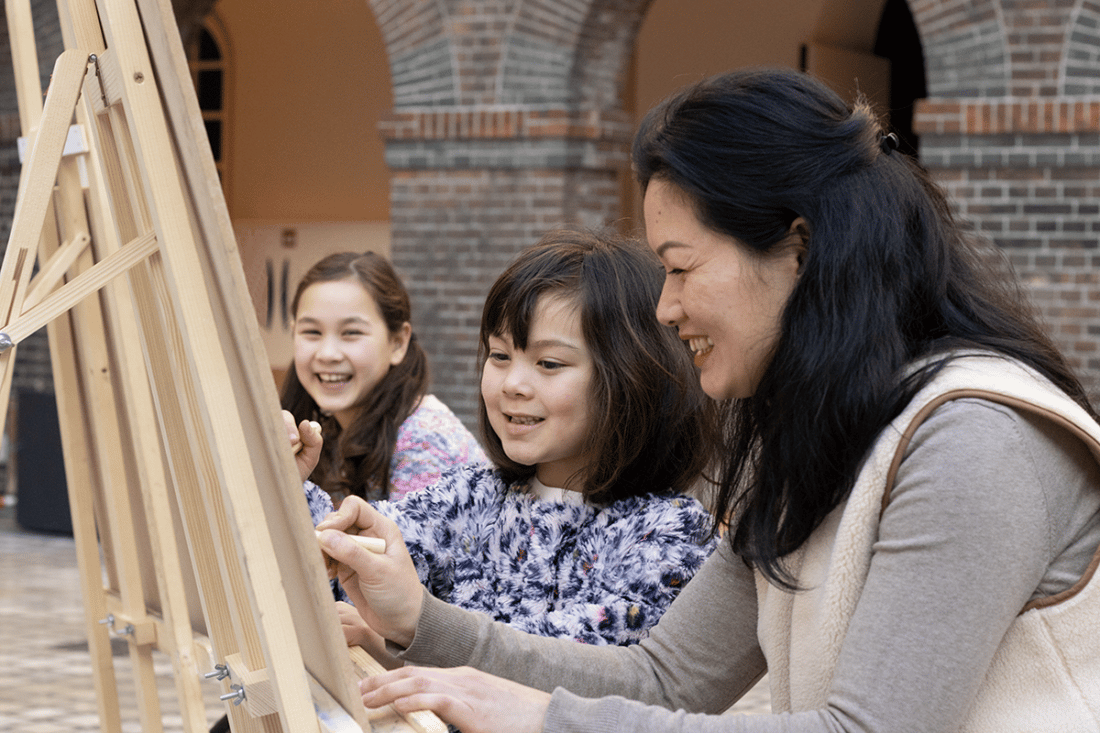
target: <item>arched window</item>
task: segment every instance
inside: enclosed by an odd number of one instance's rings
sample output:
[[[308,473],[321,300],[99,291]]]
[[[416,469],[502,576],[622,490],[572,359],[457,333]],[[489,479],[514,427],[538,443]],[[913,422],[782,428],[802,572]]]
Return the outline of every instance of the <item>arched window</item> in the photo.
[[[223,194],[228,198],[228,178],[230,169],[229,118],[228,100],[231,80],[227,38],[223,27],[215,15],[211,14],[205,18],[200,29],[192,37],[185,50],[200,109],[218,173],[222,184]]]

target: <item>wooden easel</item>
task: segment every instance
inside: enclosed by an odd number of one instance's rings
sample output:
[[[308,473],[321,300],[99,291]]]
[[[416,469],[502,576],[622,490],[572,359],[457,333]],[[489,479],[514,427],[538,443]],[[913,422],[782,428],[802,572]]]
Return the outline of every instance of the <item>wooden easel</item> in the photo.
[[[56,62],[46,101],[42,105],[29,0],[6,0],[23,129],[28,144],[10,238],[0,272],[0,414],[6,413],[15,343],[47,326],[73,523],[102,730],[119,732],[121,724],[110,636],[127,639],[143,732],[163,730],[151,654],[157,649],[171,658],[184,728],[195,733],[208,729],[201,685],[220,684],[233,731],[443,731],[446,727],[427,712],[401,718],[393,710],[367,715],[353,681],[381,668],[364,654],[352,659],[345,645],[282,422],[278,402],[169,0],[57,0],[66,50]],[[73,120],[84,144],[72,155],[62,154]]]

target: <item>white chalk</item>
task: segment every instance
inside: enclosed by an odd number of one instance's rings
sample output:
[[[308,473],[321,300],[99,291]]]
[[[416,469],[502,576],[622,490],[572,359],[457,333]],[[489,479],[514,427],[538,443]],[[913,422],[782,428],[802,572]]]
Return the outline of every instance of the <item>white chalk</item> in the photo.
[[[380,538],[358,535],[349,535],[348,536],[367,550],[376,554],[384,554],[386,546],[385,540]],[[320,538],[320,531],[315,530],[315,534]]]

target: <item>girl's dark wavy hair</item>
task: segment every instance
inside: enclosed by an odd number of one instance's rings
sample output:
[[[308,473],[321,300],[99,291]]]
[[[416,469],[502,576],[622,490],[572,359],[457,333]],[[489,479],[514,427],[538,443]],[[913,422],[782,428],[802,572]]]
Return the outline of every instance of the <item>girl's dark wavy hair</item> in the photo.
[[[883,144],[884,132],[869,106],[861,100],[851,108],[816,79],[795,71],[747,69],[713,77],[676,93],[649,112],[637,131],[632,153],[635,172],[643,190],[656,178],[682,191],[703,226],[732,238],[763,258],[785,239],[796,216],[805,218],[810,233],[798,281],[786,305],[774,354],[753,396],[723,404],[724,456],[715,509],[730,525],[729,540],[734,551],[778,586],[795,587],[781,559],[804,543],[823,518],[846,498],[876,437],[943,365],[952,349],[977,348],[1013,357],[1041,372],[1095,417],[1081,384],[1047,336],[1017,286],[969,241],[954,219],[946,197],[917,162]],[[906,365],[927,357],[928,365],[906,376]]]
[[[293,362],[285,375],[281,398],[283,408],[291,412],[297,421],[315,420],[321,423],[324,443],[321,457],[310,478],[323,489],[334,494],[352,494],[368,499],[386,498],[389,492],[390,468],[399,428],[427,392],[430,374],[427,357],[413,332],[403,360],[390,368],[373,390],[362,400],[359,413],[347,430],[342,430],[334,417],[323,413],[298,379]],[[362,285],[376,303],[391,335],[397,333],[404,323],[411,321],[411,303],[403,283],[388,260],[374,253],[343,252],[330,255],[317,262],[301,279],[291,303],[291,315],[296,318],[301,295],[309,286],[323,282],[353,280]]]
[[[594,363],[595,373],[589,398],[593,421],[589,432],[591,455],[582,490],[588,502],[605,503],[629,496],[691,491],[710,462],[715,442],[708,433],[714,424],[713,406],[700,389],[689,353],[672,331],[658,323],[654,315],[661,288],[659,261],[641,244],[609,232],[558,230],[546,234],[537,244],[521,253],[494,283],[484,303],[479,342],[479,363],[484,364],[489,352],[489,337],[509,339],[518,349],[526,349],[537,303],[545,296],[562,296],[576,304],[583,336]],[[479,422],[486,451],[508,482],[533,477],[536,467],[517,463],[506,455],[499,437],[490,425],[483,396],[479,401]]]

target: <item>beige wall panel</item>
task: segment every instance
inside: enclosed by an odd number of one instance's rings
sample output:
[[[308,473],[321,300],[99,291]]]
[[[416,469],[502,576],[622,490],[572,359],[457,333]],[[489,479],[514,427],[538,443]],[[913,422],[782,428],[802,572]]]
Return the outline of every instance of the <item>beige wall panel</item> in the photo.
[[[806,70],[824,81],[845,99],[850,102],[861,95],[867,98],[880,116],[888,117],[890,97],[890,63],[888,59],[822,44],[808,44],[806,58]]]
[[[332,253],[346,251],[372,251],[390,257],[390,230],[388,222],[331,222],[236,220],[234,226],[248,288],[256,311],[261,333],[271,366],[277,378],[289,364],[293,355],[289,317],[290,303],[299,280],[316,261]]]
[[[389,218],[389,186],[377,124],[381,113],[392,108],[391,82],[382,39],[368,4],[361,0],[326,0],[317,3],[294,0],[220,0],[216,8],[229,36],[234,78],[231,106],[233,118],[231,196],[233,218],[302,221],[383,221]]]
[[[642,112],[678,88],[707,76],[744,66],[759,65],[798,67],[801,45],[811,39],[824,3],[820,0],[655,0],[643,22],[637,44],[637,69],[635,97],[638,111]]]
[[[803,46],[808,46],[807,61],[810,68],[848,99],[846,78],[857,75],[867,80],[860,88],[878,95],[889,92],[888,63],[867,53],[873,47],[884,0],[654,0],[640,28],[629,86],[623,93],[624,106],[635,111],[639,119],[648,109],[679,88],[710,75],[746,66],[777,66],[800,68]],[[641,227],[641,201],[635,186],[624,187],[624,217],[636,227]]]

